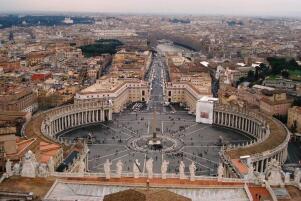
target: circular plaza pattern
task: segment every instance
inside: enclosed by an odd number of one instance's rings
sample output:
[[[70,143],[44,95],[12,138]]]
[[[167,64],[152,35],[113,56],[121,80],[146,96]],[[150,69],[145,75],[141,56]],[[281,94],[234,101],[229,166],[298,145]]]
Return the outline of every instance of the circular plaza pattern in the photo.
[[[177,138],[171,137],[165,134],[166,135],[158,135],[157,137],[160,143],[161,148],[153,148],[148,144],[151,139],[151,136],[145,136],[133,137],[128,140],[127,145],[128,148],[134,151],[138,151],[143,153],[156,152],[168,153],[177,152],[183,147],[184,143],[180,138]]]
[[[252,140],[253,137],[238,132],[233,130],[221,128],[210,125],[200,124],[195,122],[195,116],[180,111],[173,114],[166,112],[158,113],[156,126],[157,136],[162,142],[163,148],[158,150],[154,150],[149,147],[147,143],[152,136],[152,126],[153,114],[148,112],[134,113],[130,111],[126,111],[119,114],[113,115],[113,121],[93,124],[58,133],[57,137],[75,140],[81,138],[89,139],[89,147],[88,168],[90,172],[104,172],[103,165],[108,158],[112,163],[112,171],[115,172],[117,160],[121,160],[124,165],[124,172],[132,173],[132,165],[135,159],[138,159],[142,173],[146,173],[145,164],[150,157],[154,160],[154,173],[160,173],[161,164],[164,159],[170,161],[168,172],[177,174],[180,161],[184,161],[185,165],[185,171],[189,172],[188,167],[193,160],[197,166],[196,175],[216,175],[216,170],[219,163],[219,153],[222,145],[232,144],[241,144]]]

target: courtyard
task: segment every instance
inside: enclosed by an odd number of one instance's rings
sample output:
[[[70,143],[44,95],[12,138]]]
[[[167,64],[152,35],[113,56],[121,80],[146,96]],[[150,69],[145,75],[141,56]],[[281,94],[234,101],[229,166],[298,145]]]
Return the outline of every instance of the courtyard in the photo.
[[[168,173],[178,173],[178,168],[180,161],[184,161],[185,165],[185,171],[189,172],[188,167],[193,160],[197,166],[196,175],[216,175],[216,170],[219,163],[219,152],[222,145],[237,144],[251,140],[252,138],[236,131],[217,127],[210,125],[200,124],[195,122],[195,117],[182,111],[174,112],[156,113],[156,122],[153,121],[153,112],[142,111],[138,113],[134,112],[129,109],[119,114],[113,115],[113,121],[90,125],[80,128],[70,130],[60,134],[60,137],[67,138],[75,140],[80,138],[89,139],[89,171],[94,172],[103,172],[103,165],[108,158],[112,163],[112,171],[116,170],[116,163],[119,159],[124,163],[123,170],[124,173],[131,172],[134,161],[138,158],[141,174],[146,173],[145,164],[150,157],[154,160],[154,173],[160,173],[161,165],[163,160],[169,161]],[[175,143],[181,142],[181,145],[177,145],[170,151],[164,151],[164,144],[162,150],[152,150],[146,145],[139,145],[139,149],[129,145],[129,141],[142,138],[151,138],[153,131],[164,138],[175,139]]]

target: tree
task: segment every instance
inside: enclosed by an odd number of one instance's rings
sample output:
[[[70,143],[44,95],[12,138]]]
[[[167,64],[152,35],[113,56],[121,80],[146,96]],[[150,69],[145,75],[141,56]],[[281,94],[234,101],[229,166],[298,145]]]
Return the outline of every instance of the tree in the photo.
[[[283,70],[281,73],[282,76],[287,79],[289,78],[289,72],[287,70]]]
[[[251,82],[255,80],[255,72],[252,70],[251,69],[248,73],[247,77],[247,81]]]

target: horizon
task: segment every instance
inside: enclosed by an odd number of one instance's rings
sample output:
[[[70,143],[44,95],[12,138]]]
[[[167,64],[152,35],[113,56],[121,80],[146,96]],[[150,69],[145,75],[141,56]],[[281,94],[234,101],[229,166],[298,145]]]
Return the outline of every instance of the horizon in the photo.
[[[86,0],[84,4],[79,0],[63,0],[43,1],[43,2],[36,0],[0,0],[1,3],[0,14],[21,13],[83,13],[106,14],[117,14],[140,15],[181,15],[204,16],[230,16],[253,17],[286,17],[290,18],[294,17],[301,18],[301,1],[295,0],[267,0],[263,1],[257,0],[250,1],[236,0],[201,0],[196,2],[195,0],[167,0],[163,2],[159,0],[148,1],[134,0],[113,0],[109,2],[101,0],[102,1],[92,0]]]
[[[18,15],[41,16],[64,16],[68,17],[79,16],[84,16],[91,17],[91,15],[102,16],[110,15],[115,16],[113,15],[120,16],[154,16],[161,17],[159,16],[166,17],[217,17],[236,18],[234,17],[241,18],[253,18],[276,19],[294,19],[298,20],[301,19],[301,15],[286,15],[288,16],[282,15],[261,15],[235,14],[237,15],[231,14],[205,14],[177,13],[170,13],[148,12],[150,13],[144,12],[146,13],[138,12],[104,12],[82,11],[39,11],[35,10],[29,11],[1,11],[0,9],[0,15]]]

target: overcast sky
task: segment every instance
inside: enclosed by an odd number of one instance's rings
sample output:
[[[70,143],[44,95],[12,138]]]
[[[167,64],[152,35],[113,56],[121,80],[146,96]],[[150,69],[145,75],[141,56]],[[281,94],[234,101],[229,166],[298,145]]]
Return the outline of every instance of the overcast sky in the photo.
[[[301,0],[0,0],[0,12],[19,11],[69,11],[76,12],[80,11],[85,12],[107,12],[130,13],[154,13],[169,14],[173,13],[184,14],[208,14],[247,15],[290,16],[301,16]]]

